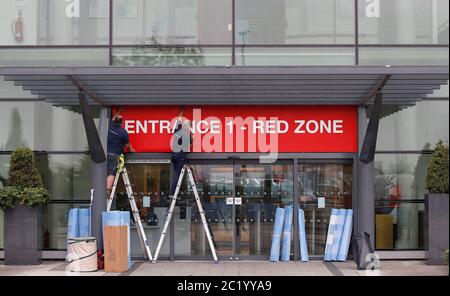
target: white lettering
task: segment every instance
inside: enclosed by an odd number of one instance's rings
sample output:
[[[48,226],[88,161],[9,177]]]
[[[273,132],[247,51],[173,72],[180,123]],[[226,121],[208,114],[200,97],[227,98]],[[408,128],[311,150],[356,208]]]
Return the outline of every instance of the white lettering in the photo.
[[[133,120],[125,120],[125,128],[129,134],[133,134],[135,133],[134,129],[134,125],[135,121]]]
[[[306,131],[311,134],[314,134],[318,131],[319,127],[317,121],[316,121],[311,120],[307,122],[306,127]],[[314,125],[314,129],[311,129],[311,125]]]
[[[343,120],[334,120],[333,123],[334,121],[333,128],[333,133],[340,134],[344,133],[343,128]]]

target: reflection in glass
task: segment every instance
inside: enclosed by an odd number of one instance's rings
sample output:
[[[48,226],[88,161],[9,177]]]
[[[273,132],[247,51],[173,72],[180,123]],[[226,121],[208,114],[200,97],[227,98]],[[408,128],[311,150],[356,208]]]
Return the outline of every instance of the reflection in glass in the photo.
[[[20,146],[25,146],[37,151],[87,151],[88,147],[81,113],[78,107],[56,107],[44,102],[0,102],[0,150],[6,151],[10,151]],[[92,107],[94,119],[97,122],[99,115],[99,108]]]
[[[449,44],[449,0],[437,0],[433,1],[425,0],[385,0],[375,1],[359,0],[359,39],[361,44]],[[375,3],[380,3],[378,7]]]
[[[51,200],[89,200],[90,196],[91,182],[91,167],[92,163],[89,154],[57,154],[35,153],[35,163],[38,170],[42,177],[45,186],[49,191]],[[0,184],[6,185],[6,181],[8,176],[10,155],[0,155]]]
[[[360,65],[382,65],[415,66],[419,65],[436,66],[441,66],[449,63],[449,49],[444,47],[439,47],[435,48],[425,47],[399,48],[391,47],[359,47],[359,59]]]
[[[431,158],[431,154],[376,154],[375,161],[375,196],[376,248],[381,249],[423,249],[424,229],[424,206],[423,202],[425,191],[425,184],[427,168]]]
[[[148,240],[153,253],[155,252],[156,246],[163,226],[170,201],[168,200],[170,179],[170,164],[164,163],[162,164],[127,164],[127,169],[142,223]],[[131,252],[132,256],[143,257],[143,253],[136,230],[132,213],[122,178],[119,181],[112,209],[124,211],[130,211],[132,223],[131,228]],[[170,227],[160,253],[162,257],[168,256],[170,251],[169,247]],[[179,213],[175,210],[174,216],[178,217]]]
[[[3,249],[4,247],[4,213],[1,209],[0,211],[0,249]]]
[[[5,67],[47,67],[51,66],[56,67],[69,66],[76,67],[105,66],[109,65],[109,51],[107,47],[101,48],[65,48],[16,48],[12,49],[8,48],[0,48],[0,66]]]
[[[50,203],[42,208],[42,235],[43,243],[42,245],[44,250],[65,250],[67,247],[67,233],[68,213],[69,209],[74,208],[88,208],[90,203],[82,204]]]
[[[231,18],[231,0],[130,0],[126,1],[119,1],[116,5],[121,2],[123,16],[114,18],[114,26],[113,30],[114,36],[113,44],[140,44],[144,40],[155,39],[160,44],[231,44],[231,35],[228,25],[232,23]]]
[[[305,228],[309,254],[312,255],[323,255],[324,253],[330,215],[331,213],[331,208],[339,208],[352,209],[352,165],[348,164],[300,164],[298,169],[299,195],[298,199],[299,205],[305,212]],[[325,208],[319,207],[319,199],[325,199]]]
[[[354,4],[353,0],[343,0],[339,1],[331,0],[240,0],[236,2],[236,32],[235,41],[237,45],[258,44],[349,44],[354,43]]]
[[[227,204],[227,198],[233,197],[233,169],[232,165],[192,165],[197,187],[213,239],[215,243],[217,254],[220,256],[231,256],[233,251],[232,238],[233,235],[232,206]],[[180,210],[184,215],[180,217],[180,221],[184,222],[184,230],[189,224],[190,232],[185,234],[179,233],[183,228],[175,230],[180,234],[178,237],[185,236],[185,238],[190,240],[190,246],[183,250],[178,250],[177,255],[210,255],[210,250],[198,210],[194,195],[191,188],[186,186],[187,179],[185,178],[182,197],[183,199],[179,202]]]
[[[379,132],[377,140],[377,151],[389,150],[412,151],[431,150],[440,138],[448,143],[449,137],[449,100],[445,101],[426,101],[418,102],[413,106],[403,106],[399,105],[393,106],[382,106],[382,117],[380,121]]]
[[[2,8],[0,11],[0,23],[4,29],[0,31],[0,45],[81,45],[108,44],[109,4],[108,0],[57,1],[41,0],[36,0],[32,1],[2,1]]]
[[[42,177],[45,187],[49,190],[51,199],[56,200],[90,200],[91,178],[91,168],[92,162],[90,156],[87,154],[35,154],[35,160],[36,166]]]
[[[353,65],[355,62],[355,54],[354,47],[344,48],[309,48],[299,48],[291,47],[287,48],[277,47],[248,47],[238,46],[236,49],[236,64],[249,66],[254,65],[338,65]]]
[[[115,48],[113,52],[113,65],[118,66],[194,66],[217,65],[229,65],[231,62],[231,47],[225,48],[217,48],[189,47],[185,46],[167,47],[162,46],[151,40],[148,42],[144,42],[128,48]]]
[[[242,198],[242,205],[235,206],[236,220],[236,255],[268,255],[270,251],[273,230],[275,211],[278,206],[283,207],[293,204],[293,166],[285,164],[266,165],[254,164],[240,164],[235,166],[235,183],[236,197]],[[291,245],[291,253],[293,253],[293,248]]]
[[[233,243],[236,256],[255,255],[268,255],[270,250],[275,210],[277,206],[285,206],[293,203],[293,174],[292,165],[281,165],[235,164],[192,164],[197,186],[219,256],[233,256]],[[178,245],[177,241],[183,235],[180,231],[185,231],[184,237],[190,241],[190,247],[176,250],[176,255],[199,255],[210,256],[209,248],[192,191],[186,187],[182,188],[183,199],[178,203],[181,213],[186,213],[180,228],[175,230],[181,234],[176,236],[175,244]],[[235,216],[233,221],[233,202],[235,202]]]

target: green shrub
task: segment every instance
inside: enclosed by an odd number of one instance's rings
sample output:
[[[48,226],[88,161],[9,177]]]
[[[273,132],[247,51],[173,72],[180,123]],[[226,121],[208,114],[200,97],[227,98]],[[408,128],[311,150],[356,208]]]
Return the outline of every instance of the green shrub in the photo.
[[[447,266],[449,263],[449,249],[446,249],[443,254],[444,260],[444,262]]]
[[[27,148],[18,148],[12,153],[8,175],[7,186],[0,189],[0,208],[5,209],[14,206],[15,201],[31,207],[48,203],[50,197],[48,191],[44,188],[41,176],[35,166],[33,152]]]
[[[434,194],[444,194],[449,193],[449,147],[441,140],[437,143],[432,155],[430,164],[427,171],[426,184],[429,193]]]
[[[19,196],[20,192],[17,188],[9,186],[0,189],[0,209],[4,210],[11,207],[14,207],[14,202]]]

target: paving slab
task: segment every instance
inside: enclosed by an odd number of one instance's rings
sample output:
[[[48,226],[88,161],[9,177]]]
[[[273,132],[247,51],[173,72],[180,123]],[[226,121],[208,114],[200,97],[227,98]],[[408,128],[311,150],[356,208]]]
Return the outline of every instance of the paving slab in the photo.
[[[169,262],[165,261],[154,264],[146,261],[135,261],[129,271],[121,273],[106,273],[103,271],[80,273],[67,272],[67,263],[63,261],[46,261],[42,264],[38,266],[6,266],[0,262],[0,276],[197,276],[310,276],[448,276],[449,272],[448,266],[433,266],[427,265],[425,261],[416,260],[406,261],[389,261],[381,261],[381,270],[373,271],[356,270],[355,265],[353,261],[341,262],[325,262],[321,261],[299,262],[283,262],[249,261],[231,262],[225,261],[215,264],[209,261],[181,261]]]

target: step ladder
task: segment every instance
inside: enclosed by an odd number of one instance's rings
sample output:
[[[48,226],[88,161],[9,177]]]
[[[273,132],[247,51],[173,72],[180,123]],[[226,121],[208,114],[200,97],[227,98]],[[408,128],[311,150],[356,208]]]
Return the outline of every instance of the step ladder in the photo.
[[[216,251],[209,228],[206,219],[205,215],[199,196],[191,168],[185,164],[181,171],[173,197],[169,208],[168,213],[162,232],[160,239],[158,243],[153,261],[154,263],[157,261],[159,253],[163,243],[169,225],[172,219],[173,213],[182,182],[186,171],[188,172],[189,182],[194,194],[202,222],[209,244],[215,263],[219,263]]]
[[[111,193],[107,201],[107,211],[109,212],[114,198],[120,176],[122,176],[127,194],[134,219],[137,230],[138,235],[142,248],[144,252],[144,257],[150,261],[154,260],[153,259],[151,252],[141,220],[139,215],[139,211],[136,203],[134,194],[131,185],[127,171],[124,164],[124,157],[122,153],[118,160],[118,164],[117,171]]]

